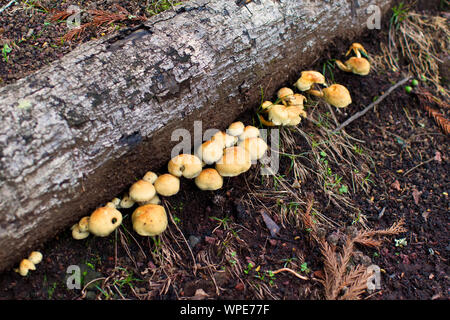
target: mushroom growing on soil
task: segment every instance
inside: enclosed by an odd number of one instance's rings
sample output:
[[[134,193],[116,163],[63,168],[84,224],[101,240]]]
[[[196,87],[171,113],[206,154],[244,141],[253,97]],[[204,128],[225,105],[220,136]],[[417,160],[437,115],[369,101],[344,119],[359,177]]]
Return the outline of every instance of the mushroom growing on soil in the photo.
[[[165,231],[168,225],[167,215],[165,210],[162,206],[154,204],[147,204],[139,207],[133,212],[132,216],[132,220],[133,228],[139,235],[144,236],[155,236],[159,235]]]
[[[238,136],[242,134],[244,130],[245,126],[244,125],[241,121],[239,121],[232,123],[228,128],[226,133],[232,136]]]
[[[194,178],[199,175],[203,167],[202,162],[197,156],[189,154],[180,154],[171,159],[168,164],[168,170],[173,176],[178,177],[182,176],[186,178],[190,179]]]
[[[148,182],[152,184],[156,181],[157,177],[158,177],[157,174],[151,171],[150,171],[146,172],[146,173],[142,179],[143,180]]]
[[[236,146],[224,149],[224,154],[222,158],[217,162],[215,167],[219,174],[223,177],[231,177],[236,176],[250,169],[251,165],[251,160],[250,155],[243,147]]]
[[[156,192],[155,188],[152,183],[149,182],[144,180],[138,180],[130,187],[129,191],[129,195],[133,201],[138,202],[142,202],[151,200],[154,196],[155,196]]]
[[[212,164],[219,160],[222,157],[223,153],[223,147],[221,143],[214,140],[210,140],[205,142],[198,148],[197,152],[197,156],[207,164]]]
[[[195,178],[195,183],[199,189],[213,191],[222,188],[223,184],[223,179],[216,169],[210,168],[205,168],[200,174],[200,175]]]
[[[31,261],[27,259],[24,259],[20,262],[19,267],[19,268],[15,270],[22,276],[27,276],[29,270],[36,270],[35,264],[31,262]]]
[[[135,203],[131,198],[128,193],[125,193],[121,200],[119,207],[127,209],[127,208],[131,208]]]
[[[42,261],[43,257],[42,253],[38,251],[34,251],[32,252],[31,252],[28,258],[28,260],[34,264],[34,265],[38,264]]]
[[[258,137],[254,137],[252,138],[248,138],[240,142],[239,141],[238,147],[239,146],[245,149],[250,155],[251,160],[257,160],[261,159],[264,155],[268,148],[267,143],[262,139]]]
[[[301,76],[294,85],[301,91],[306,91],[311,89],[311,88],[315,83],[320,84],[325,84],[325,77],[320,73],[316,71],[303,71],[302,73],[301,71]]]
[[[321,91],[313,90],[309,90],[308,92],[316,96],[324,98],[326,102],[332,105],[337,108],[343,108],[347,106],[352,103],[351,97],[349,92],[347,88],[339,84],[334,84],[326,88]]]
[[[101,207],[96,209],[91,215],[89,219],[89,223],[88,228],[89,228],[89,232],[96,236],[105,237],[112,233],[122,222],[122,216],[121,212],[114,208],[104,206],[106,207]]]
[[[277,93],[278,99],[280,99],[283,104],[286,105],[290,104],[291,101],[295,100],[294,93],[295,92],[291,89],[286,87],[282,87],[284,88],[279,89]]]
[[[340,69],[346,72],[350,72],[359,75],[364,76],[369,74],[370,70],[370,64],[368,60],[364,58],[360,57],[352,57],[346,61],[344,65],[340,60],[336,60],[336,64],[339,68]]]
[[[284,105],[280,105],[276,104],[270,107],[268,113],[268,119],[275,125],[284,125],[288,123],[289,123],[289,115]]]
[[[159,195],[166,196],[170,196],[174,195],[179,192],[180,186],[180,182],[179,178],[171,174],[166,174],[160,175],[155,182],[154,186],[155,186],[156,191]]]

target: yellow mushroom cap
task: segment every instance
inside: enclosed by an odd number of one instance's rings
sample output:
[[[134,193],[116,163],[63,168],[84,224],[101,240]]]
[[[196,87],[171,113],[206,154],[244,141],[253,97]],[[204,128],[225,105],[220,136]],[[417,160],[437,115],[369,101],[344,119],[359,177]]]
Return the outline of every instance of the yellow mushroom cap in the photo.
[[[138,202],[148,201],[149,200],[153,198],[156,193],[156,191],[154,187],[150,182],[143,180],[138,180],[130,187],[129,191],[129,195],[133,201]]]
[[[292,100],[294,99],[294,91],[291,89],[286,87],[282,87],[284,88],[279,89],[277,93],[278,98],[284,103],[288,103]]]
[[[139,202],[138,205],[140,206],[148,204],[160,204],[161,202],[161,201],[158,195],[155,195],[151,200],[143,202]]]
[[[21,276],[25,276],[28,274],[29,270],[36,270],[35,264],[33,264],[30,260],[26,259],[24,259],[20,262],[19,267],[19,273]]]
[[[286,109],[289,115],[289,122],[287,125],[293,126],[298,125],[301,121],[301,117],[299,116],[302,116],[306,118],[306,112],[304,111],[303,106],[290,106],[286,108]]]
[[[203,166],[201,160],[197,156],[189,154],[180,154],[171,159],[168,164],[168,171],[174,176],[179,177],[183,176],[189,179],[194,178],[200,174]]]
[[[288,106],[303,106],[304,102],[305,100],[306,102],[306,97],[301,94],[297,94],[299,93],[295,94],[294,94],[292,99],[289,101],[288,102]]]
[[[271,122],[275,125],[284,125],[288,123],[289,121],[289,115],[284,105],[280,105],[276,104],[277,105],[272,105],[269,109],[268,117]]]
[[[264,101],[261,106],[262,109],[264,110],[269,108],[273,105],[275,105],[270,101]]]
[[[216,190],[220,189],[223,185],[223,179],[216,169],[210,168],[205,168],[200,174],[200,175],[195,178],[195,182],[198,188],[202,190]]]
[[[323,89],[323,95],[325,100],[330,104],[338,108],[343,108],[347,106],[352,103],[351,97],[349,92],[347,88],[339,84],[334,84],[329,87]]]
[[[162,206],[154,204],[148,204],[139,207],[133,212],[132,216],[132,220],[133,228],[139,235],[144,236],[154,236],[159,235],[164,232],[168,225],[167,215],[165,210]]]
[[[95,210],[91,215],[89,219],[89,232],[97,236],[101,237],[105,237],[112,233],[122,222],[122,216],[121,212],[114,208],[108,207],[102,207]]]
[[[250,155],[243,147],[236,146],[224,149],[224,154],[222,158],[217,162],[215,167],[219,174],[224,177],[231,177],[236,176],[250,169],[251,165],[251,160]]]
[[[252,138],[248,138],[240,142],[238,145],[239,146],[247,150],[247,151],[250,155],[251,160],[257,160],[261,159],[264,155],[268,148],[267,143],[262,139],[258,137],[254,137]]]
[[[214,136],[210,139],[222,145],[222,148],[225,148],[233,146],[237,141],[238,139],[237,137],[230,135],[222,131],[220,131],[213,135]]]
[[[81,240],[87,238],[90,234],[90,232],[88,231],[81,231],[80,229],[79,224],[74,224],[71,229],[72,231],[72,237],[76,240]]]
[[[248,138],[255,137],[259,137],[260,135],[260,133],[259,129],[253,126],[249,125],[244,128],[244,132],[239,136],[239,140],[244,140]]]
[[[78,223],[78,228],[80,232],[88,232],[89,228],[89,216],[84,216],[86,217],[81,218],[79,222]]]
[[[38,264],[42,261],[43,257],[42,253],[38,251],[34,251],[32,252],[31,252],[28,258],[28,260],[34,264],[34,265]]]
[[[158,177],[157,174],[151,171],[150,171],[146,172],[146,173],[142,179],[143,180],[148,182],[152,184],[156,181],[157,177]]]
[[[314,83],[323,84],[325,83],[325,77],[320,73],[316,71],[303,71],[302,73],[301,71],[301,76],[294,85],[301,91],[305,91],[311,89],[311,88]]]
[[[131,208],[135,203],[131,198],[127,192],[122,198],[121,202],[120,203],[120,207],[123,208]]]
[[[159,176],[154,185],[157,193],[163,196],[170,196],[174,195],[179,192],[180,186],[180,180],[176,176],[167,173]]]
[[[348,61],[347,59],[346,64],[348,68],[350,68],[353,73],[360,75],[365,75],[369,74],[370,70],[370,64],[368,60],[364,58],[355,57],[351,57]]]
[[[219,160],[222,156],[223,154],[223,147],[221,143],[214,140],[209,140],[204,143],[198,148],[197,153],[198,157],[202,160],[207,164],[212,164]]]
[[[245,126],[244,125],[241,121],[237,121],[239,122],[235,122],[230,125],[227,130],[227,134],[231,135],[232,136],[238,136],[242,134],[244,130]]]

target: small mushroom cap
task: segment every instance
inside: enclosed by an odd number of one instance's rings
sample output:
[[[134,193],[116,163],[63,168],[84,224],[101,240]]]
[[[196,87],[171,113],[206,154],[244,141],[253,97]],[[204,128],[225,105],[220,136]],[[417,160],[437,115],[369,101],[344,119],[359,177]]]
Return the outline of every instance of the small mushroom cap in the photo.
[[[261,104],[261,108],[264,110],[269,108],[273,105],[275,105],[270,101],[265,101]]]
[[[171,174],[166,174],[160,175],[156,181],[155,182],[155,187],[156,191],[159,195],[166,196],[170,196],[174,195],[179,192],[180,186],[180,182],[179,178]]]
[[[325,100],[330,104],[338,108],[343,108],[347,106],[352,103],[351,97],[349,92],[347,88],[339,84],[334,84],[329,87],[323,89],[323,95]]]
[[[294,93],[292,100],[291,98],[289,102],[288,100],[288,106],[303,106],[304,102],[305,101],[307,100],[306,97],[301,94],[297,94],[299,93],[295,94]]]
[[[237,141],[238,139],[237,137],[230,135],[222,131],[220,131],[213,135],[214,136],[210,139],[222,145],[222,148],[225,148],[233,146]]]
[[[112,203],[113,203],[115,207],[119,207],[120,205],[120,201],[122,201],[118,198],[116,197],[112,199],[111,202]]]
[[[241,121],[239,121],[232,123],[228,128],[226,133],[232,136],[238,136],[242,134],[244,130],[245,126],[244,125]]]
[[[244,132],[239,136],[239,140],[244,140],[248,138],[255,137],[259,137],[260,135],[260,133],[259,129],[253,126],[249,125],[244,128]]]
[[[190,179],[194,178],[200,174],[202,167],[202,162],[197,156],[189,154],[180,154],[171,159],[168,164],[168,170],[173,176],[178,177],[184,176],[186,178]]]
[[[325,83],[325,77],[320,73],[316,71],[302,71],[301,76],[294,85],[301,91],[305,91],[311,89],[311,88],[314,83],[323,84]]]
[[[78,228],[80,232],[88,232],[89,230],[89,216],[84,216],[86,217],[81,218],[79,222],[78,223]]]
[[[108,207],[102,207],[95,210],[91,215],[89,219],[89,232],[97,236],[101,237],[105,237],[112,233],[122,222],[122,216],[121,212],[114,208]]]
[[[115,203],[111,202],[107,202],[105,206],[113,208],[117,208],[116,207]]]
[[[34,264],[34,265],[38,264],[42,261],[43,257],[42,253],[38,251],[34,251],[32,252],[31,252],[28,258],[28,260]]]
[[[217,162],[215,167],[219,174],[223,177],[231,177],[236,176],[250,169],[251,165],[251,160],[250,155],[243,147],[236,146],[224,149],[224,154],[222,158]]]
[[[366,58],[351,57],[350,59],[345,62],[346,66],[354,73],[360,75],[368,75],[371,67],[369,62]]]
[[[19,273],[21,276],[25,276],[27,275],[29,270],[36,270],[36,268],[34,264],[29,260],[28,259],[24,259],[20,262],[19,267]]]
[[[362,52],[366,54],[367,56],[367,52],[363,46],[359,43],[353,43],[350,47],[346,54],[346,56],[350,54],[352,50],[359,58],[361,56],[360,52]]]
[[[288,123],[289,121],[289,115],[284,105],[280,105],[276,104],[277,105],[272,105],[269,109],[268,117],[271,122],[275,125],[284,125]]]
[[[294,92],[292,89],[285,87],[284,87],[279,90],[278,89],[277,95],[280,100],[284,103],[288,103],[292,100],[294,99]]]
[[[254,137],[252,138],[248,138],[240,142],[238,145],[239,146],[245,149],[250,155],[251,160],[257,160],[261,159],[264,155],[268,148],[268,146],[266,142],[262,139],[258,137]]]
[[[143,180],[138,180],[130,187],[129,191],[129,195],[133,201],[137,202],[141,202],[151,200],[154,196],[156,193],[155,187],[150,182]]]
[[[122,198],[121,202],[120,203],[120,207],[123,208],[128,209],[126,208],[131,208],[135,203],[131,198],[127,192]]]
[[[155,236],[160,234],[164,232],[168,226],[168,222],[167,215],[165,210],[162,206],[154,204],[149,204],[142,206],[138,207],[132,214],[132,220],[133,228],[139,235],[144,236]]]
[[[291,120],[289,124],[292,125],[292,119],[296,119],[296,118],[301,116],[306,118],[307,116],[306,112],[304,111],[303,106],[290,106],[286,108],[286,112],[287,111],[289,115],[289,119]]]
[[[204,143],[198,148],[197,153],[198,157],[202,160],[207,164],[212,164],[219,160],[222,156],[223,154],[223,147],[221,143],[214,140],[209,140]]]
[[[80,230],[79,224],[76,224],[71,227],[72,232],[72,237],[76,240],[81,240],[87,238],[90,234],[90,232],[88,231],[84,231],[84,232]]]
[[[195,182],[198,188],[202,190],[211,190],[211,191],[220,189],[223,185],[223,179],[216,169],[210,168],[205,168],[200,174],[200,175],[195,178]]]
[[[150,171],[146,172],[146,173],[142,179],[143,180],[148,182],[152,184],[156,181],[157,177],[158,177],[157,174],[151,171]]]

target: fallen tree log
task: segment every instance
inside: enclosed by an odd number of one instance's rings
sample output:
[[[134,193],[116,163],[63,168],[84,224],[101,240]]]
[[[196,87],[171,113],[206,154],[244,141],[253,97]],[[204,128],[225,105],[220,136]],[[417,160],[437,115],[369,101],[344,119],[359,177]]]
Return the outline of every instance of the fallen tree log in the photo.
[[[49,66],[0,90],[0,270],[10,267],[35,247],[122,192],[149,169],[155,169],[167,163],[176,141],[171,141],[171,134],[177,127],[192,130],[194,121],[201,119],[203,128],[225,129],[238,115],[260,102],[261,86],[270,97],[280,85],[296,79],[302,70],[315,61],[324,47],[334,38],[352,39],[366,29],[366,23],[373,11],[367,12],[369,5],[375,4],[384,12],[389,6],[391,1],[350,0],[326,1],[285,1],[263,0],[251,2],[243,6],[229,0],[198,0],[188,2],[169,12],[162,13],[139,27],[110,37],[85,43]]]

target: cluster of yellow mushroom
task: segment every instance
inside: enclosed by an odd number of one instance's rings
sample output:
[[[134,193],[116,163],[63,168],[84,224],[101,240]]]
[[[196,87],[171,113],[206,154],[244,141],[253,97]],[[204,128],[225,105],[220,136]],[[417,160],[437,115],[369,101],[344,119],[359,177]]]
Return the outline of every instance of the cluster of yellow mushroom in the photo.
[[[14,271],[18,273],[22,276],[27,276],[29,271],[32,270],[32,271],[36,270],[36,265],[40,263],[42,261],[43,257],[42,253],[38,251],[34,251],[32,252],[31,252],[27,259],[24,259],[20,262],[19,267],[14,270]]]
[[[102,207],[98,208],[89,216],[81,218],[79,222],[72,226],[72,238],[79,240],[87,238],[91,234],[101,237],[105,237],[112,233],[122,222],[122,216],[118,208],[130,208],[137,204],[138,206],[134,211],[131,218],[134,230],[141,236],[157,236],[164,232],[169,224],[166,211],[162,205],[159,196],[169,197],[178,193],[180,189],[180,178],[195,179],[195,183],[200,190],[219,190],[223,185],[223,177],[231,177],[236,176],[250,169],[252,162],[261,159],[264,155],[268,148],[266,142],[261,138],[259,129],[253,126],[246,126],[239,121],[231,124],[225,132],[219,131],[197,149],[195,155],[189,154],[180,154],[172,158],[168,163],[168,172],[159,176],[150,170],[139,180],[132,184],[128,191],[121,199],[115,198]]]

